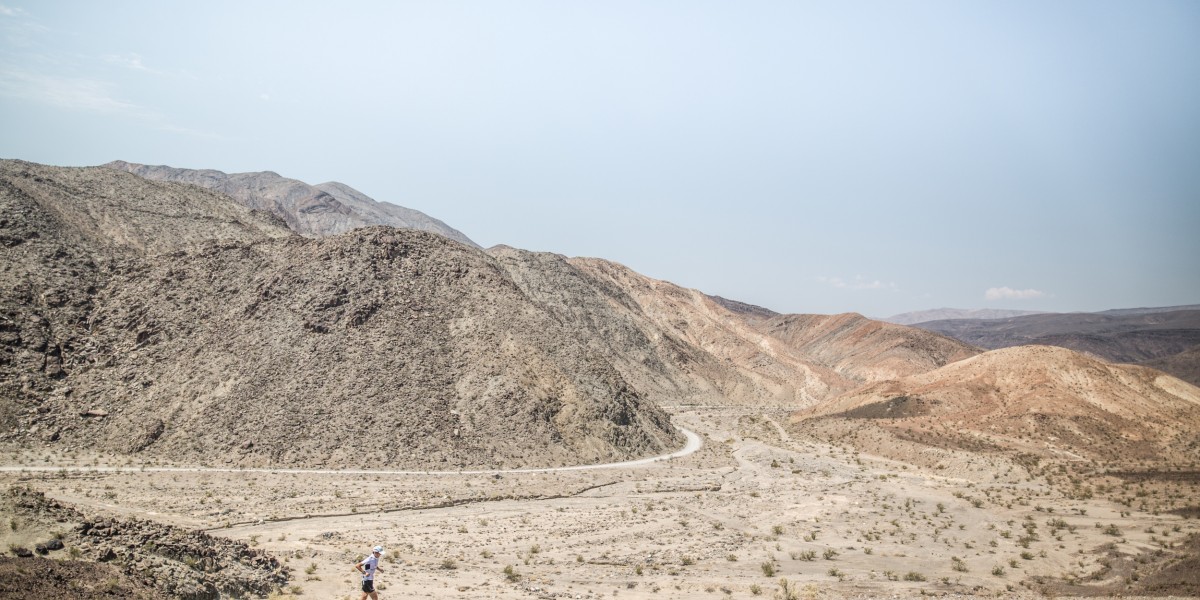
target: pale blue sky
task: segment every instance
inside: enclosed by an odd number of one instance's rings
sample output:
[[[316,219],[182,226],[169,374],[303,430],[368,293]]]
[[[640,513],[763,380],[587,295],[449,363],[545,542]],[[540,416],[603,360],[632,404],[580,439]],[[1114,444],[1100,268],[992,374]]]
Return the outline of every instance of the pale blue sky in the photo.
[[[877,316],[939,306],[1071,310],[1200,303],[1200,4],[1188,1],[924,2],[278,2],[71,2],[0,0],[0,156],[58,165],[96,165],[113,159],[233,172],[271,170],[312,183],[340,180],[376,198],[422,210],[451,224],[478,242],[613,259],[650,276],[787,312],[857,312]]]

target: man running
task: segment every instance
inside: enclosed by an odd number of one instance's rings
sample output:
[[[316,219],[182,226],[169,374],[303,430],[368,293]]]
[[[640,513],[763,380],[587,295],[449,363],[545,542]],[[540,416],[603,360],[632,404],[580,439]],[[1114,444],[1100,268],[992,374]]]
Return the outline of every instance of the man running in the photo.
[[[374,580],[376,572],[382,572],[378,564],[380,558],[384,550],[382,546],[375,546],[372,551],[372,555],[355,565],[355,569],[363,575],[361,600],[366,600],[369,595],[372,600],[378,600],[378,595],[374,587]]]

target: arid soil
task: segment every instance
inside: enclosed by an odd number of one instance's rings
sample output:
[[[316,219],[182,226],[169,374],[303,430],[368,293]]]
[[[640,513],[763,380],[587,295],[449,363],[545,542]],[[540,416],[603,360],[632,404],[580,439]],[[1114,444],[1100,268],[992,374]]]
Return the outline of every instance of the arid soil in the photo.
[[[292,574],[280,597],[356,599],[358,582],[350,566],[376,543],[387,547],[379,585],[382,598],[784,598],[915,597],[925,595],[1039,597],[1044,592],[1068,595],[1189,595],[1195,593],[1196,536],[1200,522],[1168,511],[1168,505],[1197,505],[1197,481],[1128,481],[1114,486],[1151,503],[1129,506],[1106,495],[1079,498],[1050,476],[1030,471],[1005,455],[944,449],[944,468],[929,468],[859,452],[851,446],[823,441],[787,424],[787,415],[733,408],[678,411],[674,421],[704,435],[704,448],[690,456],[635,468],[561,473],[417,476],[190,472],[88,473],[64,457],[12,450],[4,455],[9,464],[62,464],[62,472],[0,475],[5,483],[29,486],[82,511],[124,519],[147,518],[240,541],[278,557]],[[0,544],[42,537],[20,525],[1,534]],[[97,456],[81,462],[103,465],[107,459]]]

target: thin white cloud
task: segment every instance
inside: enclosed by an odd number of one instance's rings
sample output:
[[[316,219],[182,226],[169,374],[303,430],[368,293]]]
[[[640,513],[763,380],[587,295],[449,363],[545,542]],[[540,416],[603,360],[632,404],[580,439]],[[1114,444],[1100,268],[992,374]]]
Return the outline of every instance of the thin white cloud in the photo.
[[[144,115],[146,111],[136,105],[116,98],[112,92],[112,84],[106,82],[85,78],[60,77],[14,70],[0,70],[0,95],[28,100],[37,103],[48,104],[62,108],[112,114]]]
[[[23,15],[27,13],[23,10],[19,8],[11,7],[4,5],[0,4],[0,16],[14,17]]]
[[[162,122],[157,125],[157,129],[167,132],[201,139],[216,140],[228,140],[228,137],[215,133],[178,126],[168,123]]]
[[[985,293],[985,299],[990,301],[992,300],[1015,299],[1030,299],[1042,297],[1046,295],[1043,291],[1032,289],[1017,290],[1006,286],[1002,287],[997,287],[989,288]]]
[[[123,100],[117,97],[112,83],[93,79],[47,75],[9,69],[0,71],[0,95],[65,109],[128,117],[142,121],[161,131],[205,139],[224,139],[222,135],[179,126],[172,123],[156,110]]]
[[[159,75],[164,73],[146,66],[141,56],[135,53],[127,53],[125,54],[112,54],[104,55],[100,58],[108,63],[120,66],[128,69],[145,73]]]
[[[879,280],[867,280],[860,275],[848,281],[840,277],[829,277],[821,276],[817,278],[818,281],[836,289],[865,290],[896,289],[896,284],[892,282],[883,282]]]

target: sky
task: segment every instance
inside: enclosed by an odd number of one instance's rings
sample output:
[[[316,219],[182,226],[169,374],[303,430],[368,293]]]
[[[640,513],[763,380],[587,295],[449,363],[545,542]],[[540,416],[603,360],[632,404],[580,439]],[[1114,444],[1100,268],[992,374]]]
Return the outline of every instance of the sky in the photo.
[[[75,2],[0,0],[0,156],[62,166],[96,165],[115,160],[237,172],[269,170],[311,183],[339,180],[375,198],[423,211],[456,227],[478,243],[611,259],[656,278],[786,313],[858,312],[877,317],[936,307],[1077,311],[1200,303],[1200,3],[1186,1],[886,1],[322,2]]]

